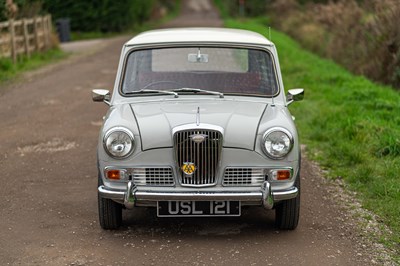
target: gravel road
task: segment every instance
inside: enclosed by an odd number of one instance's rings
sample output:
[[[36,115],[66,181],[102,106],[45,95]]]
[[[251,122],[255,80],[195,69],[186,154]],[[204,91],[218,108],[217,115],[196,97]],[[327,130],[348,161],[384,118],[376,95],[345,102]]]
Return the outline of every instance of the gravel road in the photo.
[[[98,133],[107,105],[91,102],[91,88],[113,88],[120,48],[127,38],[121,37],[103,41],[96,49],[78,54],[63,62],[25,76],[19,80],[0,87],[0,114],[1,120],[0,141],[0,210],[0,265],[370,265],[377,263],[370,253],[369,247],[364,245],[356,226],[324,180],[317,167],[304,159],[302,166],[302,200],[300,224],[296,231],[278,231],[273,227],[274,214],[259,208],[244,209],[241,218],[205,218],[199,219],[157,218],[154,209],[140,209],[124,214],[124,224],[119,231],[104,231],[99,227],[97,215],[97,189],[96,150]],[[222,26],[217,14],[208,1],[183,1],[182,15],[164,26]]]

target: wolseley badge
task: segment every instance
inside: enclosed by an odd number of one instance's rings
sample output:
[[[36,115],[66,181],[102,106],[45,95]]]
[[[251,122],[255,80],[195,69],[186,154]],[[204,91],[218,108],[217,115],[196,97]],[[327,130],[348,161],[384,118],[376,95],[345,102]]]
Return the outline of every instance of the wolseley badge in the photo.
[[[185,162],[181,167],[181,170],[187,175],[192,175],[196,170],[196,165],[195,167],[194,163],[189,162]]]
[[[196,134],[188,136],[192,139],[191,140],[198,144],[199,144],[205,141],[208,136],[204,134]]]

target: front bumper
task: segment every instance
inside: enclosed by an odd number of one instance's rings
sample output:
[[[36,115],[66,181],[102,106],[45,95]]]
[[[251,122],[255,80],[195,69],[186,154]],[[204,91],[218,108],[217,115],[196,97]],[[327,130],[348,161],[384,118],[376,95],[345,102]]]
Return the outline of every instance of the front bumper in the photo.
[[[127,188],[125,191],[117,190],[111,190],[103,186],[98,186],[98,192],[100,197],[114,200],[123,203],[127,209],[131,209],[135,206],[137,202],[177,201],[184,201],[188,200],[193,201],[213,201],[226,200],[246,202],[257,202],[265,208],[268,209],[272,209],[274,204],[279,201],[294,198],[298,195],[298,191],[297,187],[291,187],[290,189],[278,191],[272,191],[270,183],[266,180],[259,191],[251,192],[224,191],[208,192],[193,191],[183,192],[163,192],[139,191],[132,181],[128,181]]]

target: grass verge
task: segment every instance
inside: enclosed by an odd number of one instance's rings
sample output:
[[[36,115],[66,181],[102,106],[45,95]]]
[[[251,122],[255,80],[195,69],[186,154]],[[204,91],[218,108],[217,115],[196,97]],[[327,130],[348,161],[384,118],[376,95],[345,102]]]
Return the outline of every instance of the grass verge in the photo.
[[[376,84],[361,76],[355,76],[331,61],[323,59],[303,49],[293,40],[286,35],[279,32],[272,31],[272,40],[276,45],[279,53],[283,78],[286,88],[304,87],[306,91],[306,97],[304,101],[290,106],[291,112],[295,115],[300,134],[301,141],[307,145],[309,157],[319,162],[321,166],[327,170],[328,177],[344,179],[351,189],[356,191],[365,208],[370,210],[377,214],[393,233],[380,240],[400,255],[400,114],[400,94],[389,87]],[[262,20],[255,19],[243,21],[225,19],[226,27],[248,29],[267,35],[268,31]]]
[[[40,67],[49,63],[55,62],[60,60],[68,56],[64,52],[57,48],[40,53],[36,53],[32,54],[30,58],[23,56],[18,59],[17,63],[13,63],[12,59],[6,58],[0,58],[0,84],[15,77],[22,72],[32,70]]]

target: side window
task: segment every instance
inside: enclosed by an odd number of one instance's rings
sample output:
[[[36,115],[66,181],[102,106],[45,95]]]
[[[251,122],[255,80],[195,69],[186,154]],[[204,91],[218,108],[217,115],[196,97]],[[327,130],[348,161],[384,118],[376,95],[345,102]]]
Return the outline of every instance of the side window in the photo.
[[[140,51],[136,51],[129,54],[127,62],[125,76],[123,84],[123,91],[126,92],[137,90],[138,88],[140,73],[141,72],[150,70],[151,56],[151,51],[142,50]]]
[[[269,53],[262,51],[256,50],[252,50],[249,55],[249,59],[251,67],[251,71],[259,74],[260,78],[260,89],[263,94],[274,95],[277,91],[277,85],[275,75],[274,67],[271,56]]]

